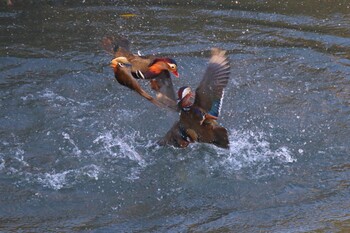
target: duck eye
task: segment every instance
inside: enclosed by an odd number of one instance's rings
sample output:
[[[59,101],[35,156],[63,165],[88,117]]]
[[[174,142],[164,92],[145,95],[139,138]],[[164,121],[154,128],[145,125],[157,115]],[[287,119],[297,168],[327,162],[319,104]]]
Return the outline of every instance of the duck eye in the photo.
[[[172,64],[168,63],[168,64],[170,68],[170,69],[175,70],[176,69],[176,65],[174,64]]]

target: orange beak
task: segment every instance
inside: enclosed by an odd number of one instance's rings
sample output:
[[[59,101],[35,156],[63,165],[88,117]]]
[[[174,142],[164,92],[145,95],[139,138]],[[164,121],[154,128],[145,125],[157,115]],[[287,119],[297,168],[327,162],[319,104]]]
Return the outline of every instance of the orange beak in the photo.
[[[117,59],[113,59],[110,64],[110,67],[115,68],[117,67],[118,63]]]
[[[178,74],[177,70],[171,72],[175,75],[175,77],[179,78],[179,74]]]

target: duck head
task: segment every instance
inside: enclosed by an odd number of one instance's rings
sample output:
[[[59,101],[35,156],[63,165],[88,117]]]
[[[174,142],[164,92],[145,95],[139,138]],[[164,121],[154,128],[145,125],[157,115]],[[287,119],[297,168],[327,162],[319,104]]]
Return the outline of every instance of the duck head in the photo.
[[[113,59],[110,64],[110,65],[113,69],[115,73],[116,72],[120,69],[127,68],[131,68],[132,65],[131,64],[127,59],[126,57],[118,57],[114,59]]]
[[[181,87],[178,91],[178,105],[182,108],[180,109],[186,110],[192,106],[193,104],[193,98],[194,96],[190,87],[188,86],[183,86],[185,87]]]
[[[110,65],[113,69],[115,78],[119,83],[132,89],[136,88],[132,85],[131,85],[133,78],[131,72],[131,68],[132,66],[130,62],[124,57],[117,57],[111,61]]]
[[[163,71],[164,70],[166,70],[172,73],[176,77],[177,77],[178,79],[179,75],[177,68],[177,64],[175,60],[168,58],[156,58],[149,66],[149,70],[155,74],[157,74],[157,75]]]

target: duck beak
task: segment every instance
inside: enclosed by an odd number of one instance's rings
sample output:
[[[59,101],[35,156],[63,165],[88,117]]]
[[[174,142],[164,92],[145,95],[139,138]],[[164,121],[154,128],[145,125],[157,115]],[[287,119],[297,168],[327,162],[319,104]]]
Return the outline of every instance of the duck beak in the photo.
[[[115,68],[117,67],[118,63],[119,62],[115,59],[113,59],[110,64],[110,67]]]
[[[171,72],[175,75],[175,77],[179,78],[179,74],[178,74],[177,70]]]

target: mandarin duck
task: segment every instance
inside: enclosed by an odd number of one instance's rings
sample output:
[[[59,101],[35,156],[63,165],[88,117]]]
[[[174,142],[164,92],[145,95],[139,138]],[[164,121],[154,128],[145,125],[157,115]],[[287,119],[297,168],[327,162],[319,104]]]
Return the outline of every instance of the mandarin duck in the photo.
[[[154,104],[160,107],[164,107],[164,105],[155,99],[149,94],[144,90],[142,88],[135,78],[133,78],[131,71],[132,66],[131,64],[126,57],[118,57],[112,60],[110,65],[113,69],[116,80],[122,85],[127,87],[132,90],[135,91],[142,96]]]
[[[124,57],[128,60],[131,65],[131,72],[132,76],[136,79],[145,79],[150,80],[151,88],[156,91],[156,99],[170,106],[174,109],[177,109],[173,106],[176,105],[176,98],[170,74],[171,72],[175,77],[179,77],[176,61],[170,58],[163,58],[152,56],[146,56],[136,55],[130,52],[130,42],[126,38],[120,37],[104,37],[102,41],[102,45],[106,51],[114,55],[114,57]]]
[[[190,143],[196,142],[207,143],[211,143],[219,147],[225,148],[229,148],[229,143],[227,130],[218,124],[217,120],[220,113],[224,90],[228,82],[230,74],[230,67],[229,62],[224,50],[214,48],[212,51],[212,55],[205,73],[200,83],[195,92],[195,95],[193,95],[191,88],[186,86],[179,89],[178,94],[178,105],[180,109],[180,118],[167,133],[164,138],[158,142],[162,145],[172,145],[178,147],[186,147]],[[192,100],[194,96],[194,102]]]

